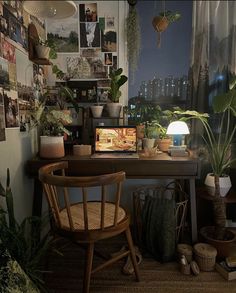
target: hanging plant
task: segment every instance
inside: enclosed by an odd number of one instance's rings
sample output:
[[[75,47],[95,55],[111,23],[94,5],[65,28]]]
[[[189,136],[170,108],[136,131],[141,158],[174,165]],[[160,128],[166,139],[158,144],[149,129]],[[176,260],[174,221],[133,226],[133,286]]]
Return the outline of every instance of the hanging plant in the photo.
[[[131,79],[133,82],[134,78],[134,74],[137,69],[140,52],[141,36],[139,22],[139,18],[138,13],[135,6],[137,2],[136,0],[128,0],[129,6],[129,12],[126,21],[126,26],[127,46],[127,50],[129,65],[130,72],[131,74]]]
[[[161,33],[165,31],[170,23],[171,23],[180,19],[181,18],[181,14],[177,12],[173,12],[164,10],[164,11],[159,13],[159,15],[154,17],[152,21],[152,24],[155,30],[157,31],[158,35],[158,47],[160,47],[161,43]]]

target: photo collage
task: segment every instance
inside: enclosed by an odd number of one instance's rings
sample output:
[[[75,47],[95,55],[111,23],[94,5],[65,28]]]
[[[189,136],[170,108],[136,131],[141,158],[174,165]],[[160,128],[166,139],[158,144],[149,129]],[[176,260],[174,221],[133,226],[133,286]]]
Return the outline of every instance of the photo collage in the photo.
[[[98,4],[96,3],[85,3],[87,4],[78,3],[78,13],[71,18],[61,20],[60,25],[55,21],[49,19],[46,23],[47,27],[47,39],[52,40],[55,45],[58,56],[59,63],[65,67],[70,80],[78,80],[77,83],[79,88],[83,87],[83,83],[79,80],[97,80],[97,95],[96,100],[92,99],[84,99],[85,96],[89,96],[89,94],[83,95],[83,96],[77,95],[78,102],[107,102],[109,82],[108,76],[111,69],[117,69],[118,58],[117,57],[117,29],[116,20],[114,16],[99,17]],[[104,81],[102,87],[100,81]],[[89,89],[84,88],[84,92]],[[93,88],[88,90],[93,90]]]

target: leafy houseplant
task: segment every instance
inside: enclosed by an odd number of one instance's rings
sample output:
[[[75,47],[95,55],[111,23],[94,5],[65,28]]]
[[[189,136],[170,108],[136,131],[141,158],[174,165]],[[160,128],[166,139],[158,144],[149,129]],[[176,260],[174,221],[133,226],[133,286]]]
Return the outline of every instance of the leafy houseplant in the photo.
[[[0,181],[0,196],[5,199],[6,211],[0,204],[0,228],[1,232],[0,239],[2,243],[7,249],[11,256],[11,257],[15,259],[24,271],[37,287],[40,288],[40,292],[45,292],[44,283],[42,277],[43,270],[41,261],[49,248],[49,244],[52,238],[47,234],[39,241],[40,232],[48,221],[49,220],[37,217],[27,217],[19,224],[15,218],[14,202],[10,184],[10,173],[8,168],[7,170],[7,178],[6,187],[5,189]],[[19,287],[24,284],[20,284],[22,280],[19,275],[18,278]]]
[[[232,123],[236,115],[236,77],[230,83],[228,92],[214,97],[212,101],[213,110],[217,114],[219,121],[219,127],[217,133],[215,133],[214,129],[209,123],[205,117],[194,111],[188,111],[184,112],[191,117],[186,119],[200,119],[205,129],[205,134],[203,138],[205,142],[208,153],[208,159],[212,169],[212,173],[214,177],[215,191],[213,198],[213,206],[215,223],[216,227],[212,233],[214,238],[220,240],[224,240],[226,219],[226,210],[224,200],[220,193],[220,178],[225,176],[226,171],[236,159],[231,157],[231,152],[230,151],[236,129],[236,124]],[[184,113],[176,113],[180,115]]]
[[[120,90],[121,86],[125,84],[127,82],[128,78],[128,77],[122,74],[123,70],[124,69],[120,68],[116,70],[111,70],[110,75],[109,73],[110,82],[110,86],[108,92],[108,96],[110,100],[113,103],[108,103],[107,106],[110,118],[111,117],[119,117],[121,108],[121,104],[118,104],[121,96],[121,92]]]

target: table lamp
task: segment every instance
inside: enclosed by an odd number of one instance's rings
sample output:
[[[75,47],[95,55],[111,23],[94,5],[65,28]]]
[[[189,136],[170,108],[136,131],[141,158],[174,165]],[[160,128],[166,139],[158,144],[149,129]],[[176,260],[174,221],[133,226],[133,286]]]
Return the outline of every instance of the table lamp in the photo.
[[[175,121],[170,123],[167,129],[167,134],[169,135],[173,135],[173,145],[176,146],[180,146],[182,145],[182,141],[183,135],[189,134],[189,129],[186,123],[182,121]]]

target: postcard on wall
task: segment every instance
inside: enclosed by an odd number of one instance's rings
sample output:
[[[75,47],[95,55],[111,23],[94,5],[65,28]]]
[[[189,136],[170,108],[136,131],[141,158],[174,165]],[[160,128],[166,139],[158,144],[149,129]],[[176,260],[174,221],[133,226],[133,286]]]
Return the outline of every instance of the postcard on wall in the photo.
[[[101,42],[102,52],[116,52],[117,50],[117,35],[116,31],[111,30],[104,32],[101,36]]]
[[[2,40],[2,46],[3,54],[3,58],[7,60],[12,63],[16,63],[15,47],[10,43],[6,40]]]
[[[107,17],[106,18],[106,30],[110,30],[110,29],[114,30],[115,28],[115,17],[109,16]]]
[[[104,64],[107,65],[113,65],[112,53],[104,53]]]
[[[9,86],[9,79],[8,64],[7,60],[4,60],[6,59],[0,57],[0,86],[6,88],[10,87]]]
[[[100,57],[101,55],[101,49],[99,48],[85,48],[80,50],[81,53],[81,57]]]
[[[94,58],[74,57],[67,57],[67,71],[69,76],[73,79],[79,79],[100,78],[106,78],[108,77],[108,73],[107,66],[104,65],[104,61],[100,58]]]
[[[79,16],[80,22],[97,22],[98,18],[97,7],[97,3],[90,3],[86,4],[79,4]]]
[[[66,53],[71,52],[77,52],[79,51],[79,47],[78,45],[79,41],[78,32],[78,17],[77,12],[74,16],[66,19],[61,19],[59,24],[58,21],[48,19],[46,24],[47,26],[47,36],[48,40],[52,40],[55,45],[55,48],[57,52],[62,52]]]
[[[3,90],[4,89],[0,88],[0,141],[4,141],[6,140],[5,133],[5,122],[4,105]]]
[[[20,124],[19,117],[19,110],[18,99],[18,95],[16,91],[5,91],[5,89],[3,93],[4,99],[5,118],[5,122],[6,128],[18,128]]]
[[[108,88],[97,88],[97,95],[100,102],[107,102],[108,98]]]
[[[10,89],[16,90],[17,83],[16,72],[16,64],[8,62],[9,79],[9,85]]]
[[[94,47],[100,47],[101,45],[101,39],[100,41],[101,32],[98,23],[88,22],[84,22],[86,23],[80,23],[80,46],[81,48]]]

